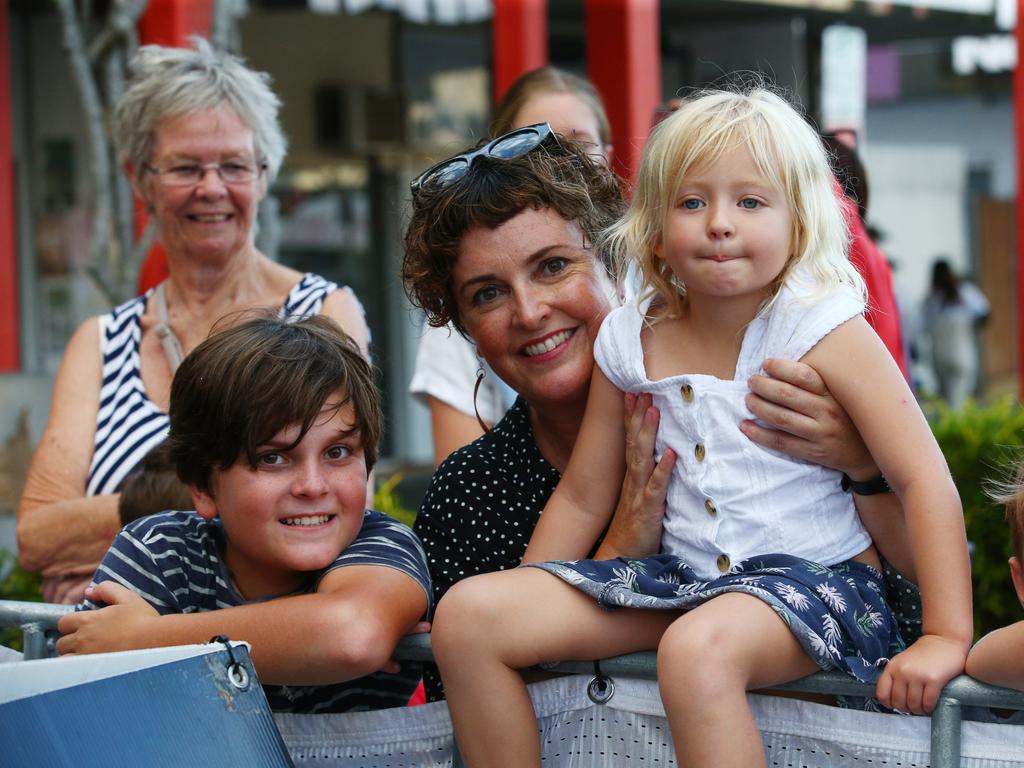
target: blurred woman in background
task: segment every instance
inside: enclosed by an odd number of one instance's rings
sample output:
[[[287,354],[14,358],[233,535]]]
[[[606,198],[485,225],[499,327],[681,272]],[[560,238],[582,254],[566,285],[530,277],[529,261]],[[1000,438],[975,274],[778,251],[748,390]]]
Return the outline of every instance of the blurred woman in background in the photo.
[[[923,306],[923,325],[930,340],[933,368],[937,382],[938,393],[955,410],[976,392],[980,368],[977,332],[990,315],[989,301],[975,285],[958,277],[947,259],[939,258],[933,264],[931,288]]]

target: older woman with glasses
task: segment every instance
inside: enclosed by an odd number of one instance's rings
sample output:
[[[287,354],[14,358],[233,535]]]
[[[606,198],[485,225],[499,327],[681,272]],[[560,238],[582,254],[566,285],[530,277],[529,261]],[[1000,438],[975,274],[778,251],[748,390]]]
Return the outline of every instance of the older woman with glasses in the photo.
[[[167,407],[172,376],[181,358],[197,345],[223,316],[255,307],[279,307],[281,315],[328,314],[367,352],[368,334],[361,305],[352,292],[313,274],[302,274],[274,262],[258,251],[254,239],[258,206],[282,165],[287,144],[278,121],[279,102],[266,75],[250,70],[236,57],[214,52],[205,41],[197,40],[193,50],[143,46],[131,63],[132,79],[116,110],[113,129],[121,163],[155,223],[168,260],[169,278],[155,288],[106,314],[86,321],[71,338],[56,378],[49,420],[31,466],[18,513],[18,554],[25,569],[42,572],[44,597],[51,601],[76,602],[119,529],[118,499],[122,481],[167,434]]]
[[[600,235],[624,210],[616,176],[588,153],[589,147],[555,135],[545,123],[519,129],[433,166],[412,183],[413,212],[405,237],[403,276],[408,294],[433,326],[451,323],[474,344],[480,356],[520,397],[491,432],[453,453],[435,472],[414,526],[426,550],[437,602],[455,582],[475,574],[517,567],[540,514],[566,466],[581,425],[594,364],[593,343],[604,316],[618,300]],[[749,407],[764,423],[746,422],[735,426],[756,442],[844,471],[857,482],[872,479],[878,471],[859,438],[814,371],[801,363],[772,360],[750,383]],[[643,556],[658,551],[666,480],[675,459],[671,449],[654,458],[654,437],[659,417],[647,396],[626,396],[628,472],[616,514],[596,556],[603,558]],[[860,513],[885,554],[907,568],[902,516],[892,493],[858,498]],[[431,699],[443,696],[436,670],[426,670],[427,693]]]

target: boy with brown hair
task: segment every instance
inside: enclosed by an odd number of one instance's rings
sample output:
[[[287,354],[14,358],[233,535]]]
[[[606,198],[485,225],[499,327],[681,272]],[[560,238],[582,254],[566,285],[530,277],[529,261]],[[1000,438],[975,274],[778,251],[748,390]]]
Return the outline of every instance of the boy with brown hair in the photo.
[[[979,680],[996,685],[1024,691],[1024,620],[1018,622],[991,632],[976,643],[970,652],[966,664],[966,673]],[[1015,480],[1008,487],[992,494],[994,499],[1005,504],[1005,516],[1010,528],[1013,555],[1009,560],[1011,578],[1019,601],[1024,607],[1024,573],[1021,568],[1024,563],[1024,462],[1018,468]]]
[[[408,528],[382,514],[365,509],[368,475],[376,459],[382,419],[371,368],[353,342],[331,320],[315,316],[292,322],[275,318],[256,318],[210,336],[186,358],[173,379],[170,404],[170,451],[179,478],[191,488],[195,512],[166,512],[137,520],[119,533],[93,579],[80,610],[61,619],[60,654],[98,652],[206,642],[216,634],[252,643],[252,658],[274,711],[329,713],[403,705],[417,684],[418,674],[407,668],[396,674],[382,674],[398,641],[428,611],[429,577],[421,545]]]

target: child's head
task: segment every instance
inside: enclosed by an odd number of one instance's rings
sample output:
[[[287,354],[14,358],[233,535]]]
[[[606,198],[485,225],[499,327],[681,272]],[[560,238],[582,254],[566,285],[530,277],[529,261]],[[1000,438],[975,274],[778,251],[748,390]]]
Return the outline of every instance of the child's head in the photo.
[[[664,299],[673,313],[681,310],[687,288],[655,251],[665,239],[665,227],[687,175],[700,174],[728,153],[748,152],[763,182],[780,193],[790,212],[791,231],[785,265],[770,289],[773,297],[795,264],[806,265],[823,288],[846,282],[863,291],[863,283],[847,258],[847,232],[836,187],[821,140],[815,130],[784,99],[760,86],[744,91],[709,91],[690,99],[655,127],[644,149],[635,192],[626,216],[609,232],[611,243],[618,254],[632,253],[639,261],[645,289],[654,291]]]
[[[325,569],[359,534],[365,507],[368,472],[375,462],[381,427],[380,405],[371,367],[354,344],[331,319],[316,316],[293,321],[267,317],[255,318],[211,335],[185,358],[172,381],[169,416],[171,452],[180,479],[191,486],[196,511],[205,518],[220,517],[227,541],[225,557],[238,591],[249,600],[296,589],[307,574]]]
[[[1005,505],[1005,517],[1010,529],[1012,550],[1013,554],[1009,563],[1014,585],[1020,601],[1024,606],[1024,575],[1021,570],[1024,563],[1024,461],[1017,466],[1015,477],[1008,482],[996,481],[989,487],[989,494],[992,499]]]
[[[1023,487],[1007,505],[1006,510],[1006,518],[1010,526],[1012,547],[1014,554],[1010,561],[1011,572],[1019,600],[1024,604],[1024,575],[1021,570],[1024,559],[1024,489]]]
[[[298,443],[327,406],[337,409],[351,403],[368,473],[376,461],[382,425],[380,402],[371,367],[353,341],[329,318],[314,316],[293,321],[272,317],[257,317],[211,335],[187,356],[173,378],[170,402],[170,438],[172,458],[181,481],[208,492],[212,473],[243,461],[255,468],[260,447],[289,425],[299,424]],[[331,397],[340,391],[344,399],[339,402]]]
[[[165,440],[149,451],[140,464],[138,469],[127,476],[121,487],[118,505],[120,520],[122,526],[140,518],[166,510],[187,510],[192,508],[192,499],[190,489],[178,479],[171,455],[169,442]]]

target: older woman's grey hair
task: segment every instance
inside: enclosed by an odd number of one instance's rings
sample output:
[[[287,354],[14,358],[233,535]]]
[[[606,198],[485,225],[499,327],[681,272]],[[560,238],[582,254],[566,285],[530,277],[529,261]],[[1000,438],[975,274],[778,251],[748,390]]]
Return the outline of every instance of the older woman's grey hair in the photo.
[[[151,159],[155,132],[163,122],[198,112],[223,108],[230,108],[253,132],[256,156],[260,162],[266,163],[269,182],[276,177],[285,156],[287,143],[278,119],[281,102],[271,89],[269,75],[249,69],[239,57],[215,50],[202,38],[194,37],[191,41],[194,48],[175,48],[152,45],[141,47],[130,63],[131,78],[126,91],[116,108],[113,120],[113,133],[120,163],[133,165],[136,177],[140,179],[144,167]]]

